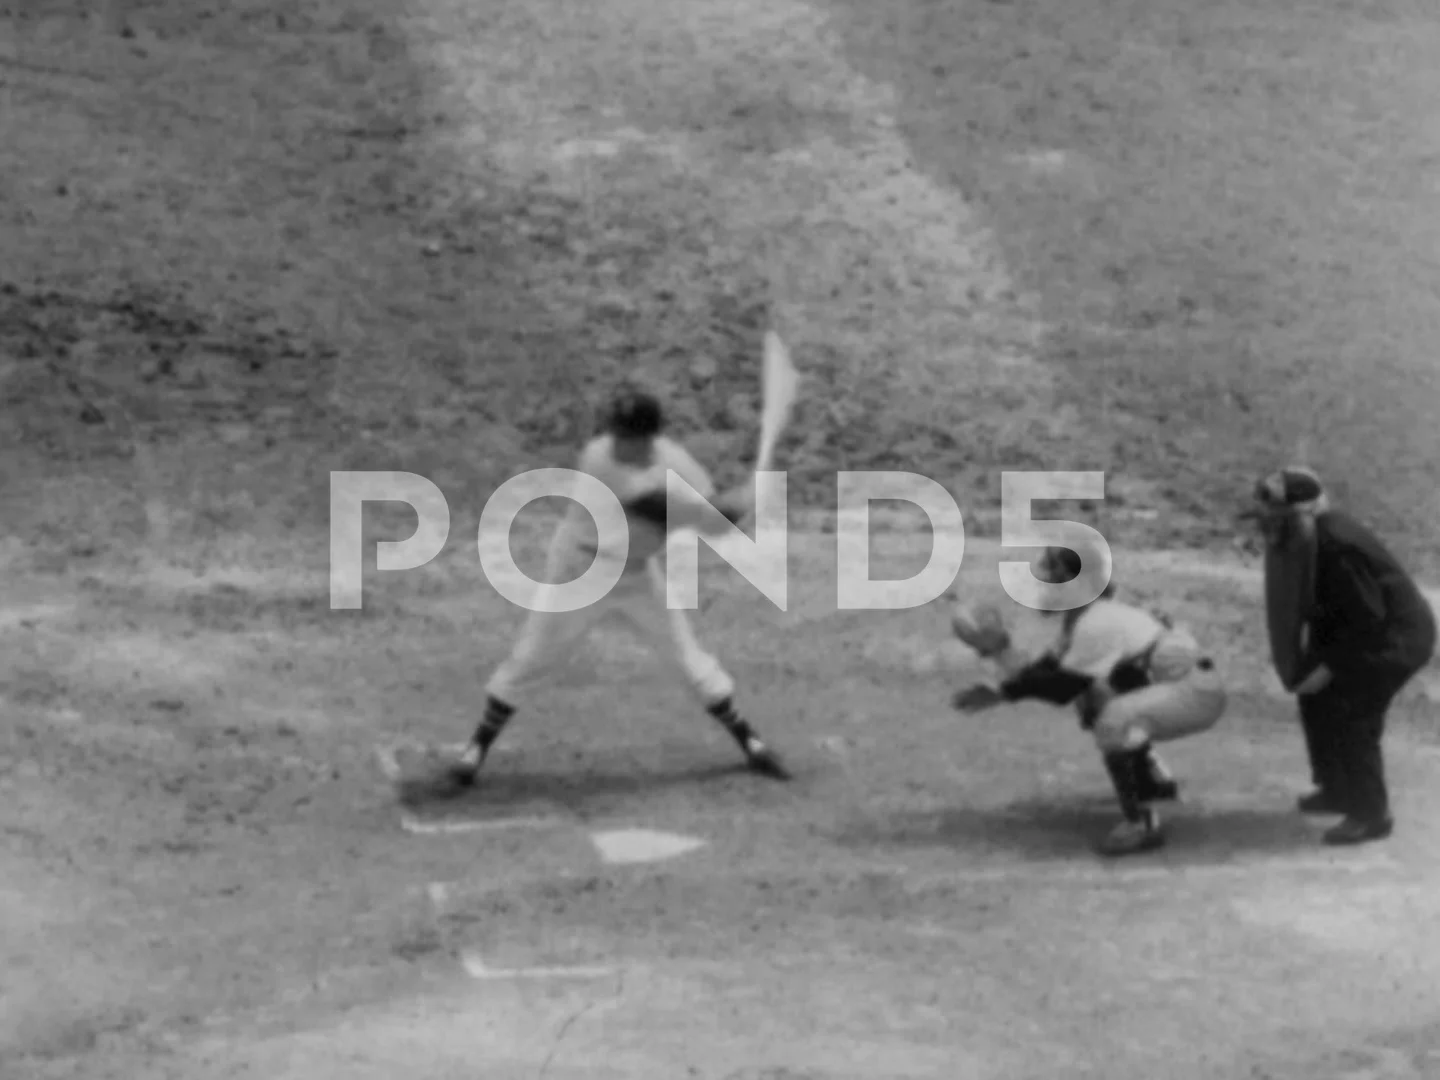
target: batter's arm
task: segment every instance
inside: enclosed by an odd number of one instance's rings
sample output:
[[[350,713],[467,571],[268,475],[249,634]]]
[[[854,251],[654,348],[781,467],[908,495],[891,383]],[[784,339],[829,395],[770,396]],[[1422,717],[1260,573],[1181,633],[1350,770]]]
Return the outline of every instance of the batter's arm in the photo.
[[[714,515],[717,510],[724,520],[733,524],[743,519],[750,509],[741,492],[721,494],[713,503],[677,488],[674,492],[650,491],[625,503],[627,511],[636,517],[668,531],[691,529],[703,532],[721,531]]]
[[[755,488],[753,479],[717,496],[714,482],[710,474],[681,443],[668,437],[656,440],[656,461],[666,472],[666,491],[659,492],[659,508],[669,511],[658,518],[669,531],[691,529],[705,533],[724,532],[723,526],[712,511],[717,511],[725,523],[738,524],[754,508]],[[684,484],[671,484],[669,472],[674,472]]]

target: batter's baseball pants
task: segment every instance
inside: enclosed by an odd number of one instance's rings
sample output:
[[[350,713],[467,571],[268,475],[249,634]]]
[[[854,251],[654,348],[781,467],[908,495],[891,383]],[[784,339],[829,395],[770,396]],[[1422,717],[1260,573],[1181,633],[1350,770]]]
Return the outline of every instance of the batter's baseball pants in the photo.
[[[685,611],[667,609],[665,572],[654,558],[639,569],[627,571],[605,597],[586,608],[568,612],[529,611],[513,648],[486,685],[486,693],[511,705],[521,705],[541,683],[576,656],[591,631],[607,620],[622,620],[681,677],[702,706],[708,708],[731,697],[735,682],[718,660],[699,643]]]

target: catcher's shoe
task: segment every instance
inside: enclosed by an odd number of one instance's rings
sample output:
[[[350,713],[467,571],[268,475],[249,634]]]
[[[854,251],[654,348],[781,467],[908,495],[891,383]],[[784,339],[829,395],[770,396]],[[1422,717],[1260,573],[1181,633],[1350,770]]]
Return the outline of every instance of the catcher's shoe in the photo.
[[[747,766],[750,771],[779,780],[790,780],[791,774],[779,756],[759,739],[752,736],[745,741],[744,750]]]
[[[1164,845],[1164,835],[1160,827],[1159,818],[1155,811],[1147,808],[1141,811],[1141,817],[1134,821],[1123,821],[1114,828],[1101,843],[1099,849],[1102,854],[1115,857],[1153,850]]]

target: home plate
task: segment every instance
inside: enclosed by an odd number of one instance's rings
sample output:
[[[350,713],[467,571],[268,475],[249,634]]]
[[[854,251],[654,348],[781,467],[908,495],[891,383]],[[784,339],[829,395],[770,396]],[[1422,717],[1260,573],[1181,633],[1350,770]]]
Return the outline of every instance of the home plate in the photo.
[[[600,966],[556,966],[513,968],[490,968],[478,953],[467,951],[462,954],[461,959],[465,972],[473,979],[487,980],[541,978],[602,978],[615,974],[615,968]]]
[[[610,864],[635,864],[659,861],[680,856],[704,846],[703,840],[678,834],[642,829],[628,829],[593,833],[591,838],[603,861]]]

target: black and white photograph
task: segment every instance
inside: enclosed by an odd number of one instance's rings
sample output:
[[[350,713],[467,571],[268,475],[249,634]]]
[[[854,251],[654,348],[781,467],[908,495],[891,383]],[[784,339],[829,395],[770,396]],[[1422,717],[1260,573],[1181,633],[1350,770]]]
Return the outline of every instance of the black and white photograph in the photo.
[[[1399,0],[0,0],[0,1080],[1437,1080],[1440,1059],[1440,5]]]

